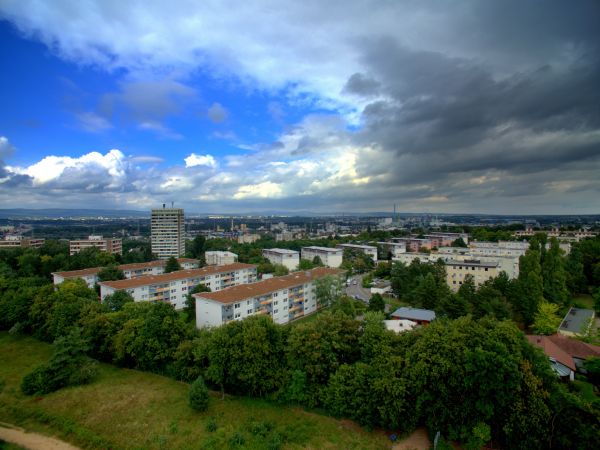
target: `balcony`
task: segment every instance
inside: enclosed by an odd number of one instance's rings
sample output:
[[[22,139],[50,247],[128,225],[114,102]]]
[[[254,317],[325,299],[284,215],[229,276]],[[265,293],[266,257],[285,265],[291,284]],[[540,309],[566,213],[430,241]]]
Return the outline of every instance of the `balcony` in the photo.
[[[260,301],[260,304],[264,306],[266,305],[270,305],[272,301],[272,299],[267,299]]]
[[[290,314],[292,312],[293,312],[297,311],[302,310],[302,306],[300,305],[296,305],[289,309]]]

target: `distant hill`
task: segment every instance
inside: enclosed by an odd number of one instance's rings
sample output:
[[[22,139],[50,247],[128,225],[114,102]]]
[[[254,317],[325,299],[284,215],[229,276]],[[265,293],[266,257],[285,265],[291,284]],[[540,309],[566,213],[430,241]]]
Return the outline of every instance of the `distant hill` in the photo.
[[[123,210],[91,209],[19,209],[0,209],[0,218],[59,218],[94,218],[98,217],[119,218],[123,217],[128,218],[149,218],[151,211]]]

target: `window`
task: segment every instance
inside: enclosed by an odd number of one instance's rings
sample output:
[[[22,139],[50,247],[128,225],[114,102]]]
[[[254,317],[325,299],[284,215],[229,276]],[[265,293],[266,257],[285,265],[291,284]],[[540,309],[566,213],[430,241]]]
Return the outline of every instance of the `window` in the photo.
[[[488,268],[485,268],[486,273],[488,270]]]
[[[277,314],[278,313],[278,309],[275,309],[274,312],[274,314]]]
[[[235,310],[236,309],[240,308],[240,304],[238,303],[237,302],[234,306]]]
[[[235,316],[236,320],[238,318],[240,318],[241,314],[242,313],[236,313]]]
[[[253,310],[252,309],[248,309],[247,312],[247,314],[252,314],[253,312]]]
[[[275,300],[274,305],[278,305],[278,301],[276,301]]]

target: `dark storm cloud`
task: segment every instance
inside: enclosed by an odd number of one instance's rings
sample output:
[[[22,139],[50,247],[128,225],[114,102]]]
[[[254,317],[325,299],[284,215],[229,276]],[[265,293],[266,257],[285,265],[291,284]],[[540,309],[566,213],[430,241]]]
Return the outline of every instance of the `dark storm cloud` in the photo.
[[[527,73],[517,73],[498,78],[475,61],[449,57],[439,53],[413,51],[388,38],[367,44],[365,58],[385,97],[366,106],[362,114],[366,125],[359,138],[361,143],[375,145],[399,157],[409,156],[413,166],[418,168],[420,159],[429,176],[446,172],[497,169],[524,171],[537,170],[562,163],[598,157],[600,137],[595,131],[600,125],[600,59],[597,54],[586,54],[567,66],[546,65]],[[412,172],[410,178],[414,179],[425,174]],[[540,139],[545,133],[549,139]]]

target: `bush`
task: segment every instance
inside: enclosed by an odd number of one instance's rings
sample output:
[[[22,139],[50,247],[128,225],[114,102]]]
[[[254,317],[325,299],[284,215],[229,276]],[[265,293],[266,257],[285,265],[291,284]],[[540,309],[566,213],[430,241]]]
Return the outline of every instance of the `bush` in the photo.
[[[206,425],[206,431],[210,432],[214,432],[218,429],[218,425],[216,419],[213,417],[211,417],[207,420]]]
[[[190,388],[188,400],[189,400],[189,405],[194,409],[198,411],[204,411],[208,408],[209,398],[208,389],[205,384],[203,379],[200,375],[192,384]]]

